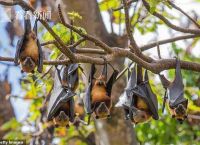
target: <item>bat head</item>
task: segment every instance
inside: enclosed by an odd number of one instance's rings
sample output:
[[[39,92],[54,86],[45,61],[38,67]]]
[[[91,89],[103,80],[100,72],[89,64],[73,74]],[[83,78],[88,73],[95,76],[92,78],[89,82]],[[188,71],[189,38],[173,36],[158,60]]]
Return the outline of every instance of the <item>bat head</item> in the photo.
[[[21,66],[23,71],[26,72],[33,72],[35,67],[36,67],[36,65],[34,61],[31,57],[26,57],[26,58],[22,60]]]
[[[64,111],[60,111],[59,115],[54,118],[54,122],[55,126],[67,126],[65,127],[69,126],[69,118],[65,113]]]
[[[109,118],[110,116],[110,111],[106,105],[105,102],[101,102],[95,110],[94,112],[96,116],[96,119],[102,118],[101,119],[105,118]]]
[[[97,78],[94,85],[99,86],[106,86],[106,80],[105,76],[102,75],[98,78]]]
[[[150,120],[151,116],[150,114],[146,112],[141,110],[137,110],[136,115],[133,116],[132,121],[134,124],[142,123],[146,122]]]
[[[78,116],[83,116],[85,113],[83,105],[79,103],[76,103],[75,106],[75,114]]]
[[[185,106],[182,104],[178,104],[177,108],[176,106],[174,110],[174,115],[172,117],[176,118],[181,124],[187,117],[187,112]]]

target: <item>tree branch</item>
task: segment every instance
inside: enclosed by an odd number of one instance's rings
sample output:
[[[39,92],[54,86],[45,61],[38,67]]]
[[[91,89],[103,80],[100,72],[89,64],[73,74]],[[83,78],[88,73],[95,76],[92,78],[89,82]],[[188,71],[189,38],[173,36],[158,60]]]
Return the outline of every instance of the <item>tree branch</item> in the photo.
[[[148,44],[145,45],[140,47],[141,50],[144,51],[152,48],[156,46],[158,45],[156,44],[161,45],[177,41],[182,40],[189,39],[193,38],[200,37],[200,35],[188,34],[190,35],[179,36],[172,38],[158,41]]]
[[[75,27],[67,23],[64,19],[61,9],[60,5],[58,5],[59,13],[60,18],[63,25],[72,30],[78,34],[83,37],[87,40],[92,41],[90,42],[96,43],[94,44],[100,47],[106,51],[106,52],[111,53],[112,53],[112,49],[106,44],[100,40],[99,40],[88,34],[86,34],[79,29],[78,29]]]
[[[155,11],[152,13],[150,11],[150,7],[148,3],[144,0],[142,0],[145,7],[150,13],[158,18],[163,21],[166,25],[175,30],[180,32],[187,33],[196,34],[200,34],[200,30],[198,29],[189,29],[180,27],[173,24],[167,19],[163,16]]]
[[[200,25],[191,17],[179,7],[174,4],[173,2],[169,1],[167,2],[174,8],[179,11],[187,17],[199,28],[200,28]]]
[[[135,41],[132,33],[130,21],[129,16],[129,12],[127,0],[123,0],[124,9],[125,13],[125,18],[126,30],[128,37],[130,41],[130,43],[132,47],[130,48],[134,51],[132,52],[135,52],[139,54],[140,51]]]

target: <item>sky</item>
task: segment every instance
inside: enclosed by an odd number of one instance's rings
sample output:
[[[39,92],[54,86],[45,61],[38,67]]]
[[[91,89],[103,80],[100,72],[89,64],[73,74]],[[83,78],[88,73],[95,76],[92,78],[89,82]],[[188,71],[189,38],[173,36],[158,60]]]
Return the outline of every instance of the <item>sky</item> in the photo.
[[[7,34],[5,30],[5,26],[7,22],[3,21],[0,21],[0,30],[1,38],[4,38],[0,40],[0,56],[5,56],[14,57],[15,52],[15,48],[10,46],[9,45],[9,39]],[[9,76],[9,80],[12,84],[12,94],[14,95],[18,95],[23,96],[23,93],[21,89],[19,83],[19,79],[22,77],[19,67],[11,67],[8,71]],[[24,117],[26,117],[28,111],[29,101],[25,101],[21,99],[14,99],[12,98],[11,100],[16,116],[19,121],[24,119]],[[200,12],[200,3],[198,4],[193,1],[189,0],[175,0],[175,3],[187,12],[194,10],[199,14]],[[143,36],[138,32],[136,31],[134,35],[139,45],[142,45],[146,44],[154,39],[155,35],[154,33],[154,35],[150,34]],[[162,26],[158,28],[158,32],[156,35],[157,35],[159,39],[158,40],[166,39],[171,37],[168,30],[166,26]],[[168,51],[170,45],[160,46],[161,50],[161,54],[163,58],[167,58],[170,57]],[[110,30],[109,17],[107,13],[102,13],[103,19],[107,28],[109,32]],[[157,58],[157,50],[154,48],[147,52],[151,57]],[[193,51],[197,57],[200,55],[200,51],[199,50],[200,45],[199,43]],[[7,68],[5,66],[0,64],[0,74],[4,72]],[[173,10],[173,15],[178,16],[179,16],[180,13],[175,10]],[[5,14],[4,9],[3,10],[1,6],[0,8],[0,15]],[[114,30],[118,31],[118,28],[115,24],[114,29]],[[14,44],[16,45],[18,38],[15,38]],[[185,46],[183,42],[179,42],[180,43],[177,44]],[[180,34],[176,32],[176,36],[180,36]],[[175,21],[171,21],[176,24],[177,22]],[[18,6],[16,10],[20,10]]]

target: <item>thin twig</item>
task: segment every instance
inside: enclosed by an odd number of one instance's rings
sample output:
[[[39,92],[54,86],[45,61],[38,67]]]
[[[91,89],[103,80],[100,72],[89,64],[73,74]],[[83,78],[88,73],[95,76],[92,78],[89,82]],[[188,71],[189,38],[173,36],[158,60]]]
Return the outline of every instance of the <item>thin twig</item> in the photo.
[[[199,28],[200,28],[200,25],[191,17],[179,7],[174,4],[173,2],[169,1],[168,2],[171,6],[179,11],[187,17]]]
[[[125,18],[126,30],[128,37],[130,41],[130,45],[133,47],[129,47],[134,51],[132,52],[135,52],[139,54],[140,51],[135,41],[132,33],[130,21],[129,16],[129,11],[128,7],[127,0],[123,0],[124,9],[125,13]]]
[[[166,25],[175,30],[180,32],[187,33],[196,34],[200,34],[200,30],[198,29],[189,29],[180,27],[173,24],[167,19],[163,16],[155,11],[151,13],[149,4],[145,1],[147,0],[142,0],[144,5],[146,8],[150,13],[158,18],[163,21]]]

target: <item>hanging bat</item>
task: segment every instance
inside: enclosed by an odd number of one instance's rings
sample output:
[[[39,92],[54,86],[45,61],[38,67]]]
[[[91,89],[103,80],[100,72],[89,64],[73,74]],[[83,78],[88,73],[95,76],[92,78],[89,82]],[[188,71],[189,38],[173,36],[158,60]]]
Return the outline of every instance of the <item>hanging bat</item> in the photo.
[[[160,77],[162,84],[168,93],[164,94],[166,95],[165,98],[169,98],[168,99],[168,104],[171,116],[177,120],[181,123],[187,118],[187,113],[188,99],[184,98],[184,86],[182,78],[180,63],[180,61],[177,57],[176,60],[176,67],[175,78],[173,82],[168,81],[164,76],[165,75],[160,75]],[[166,101],[164,98],[164,102],[163,105],[165,105],[165,101]]]
[[[77,98],[75,102],[75,112],[76,116],[81,117],[79,118],[83,119],[85,114],[83,101],[82,98],[78,97]]]
[[[24,29],[25,27],[24,33],[21,39],[18,41],[16,50],[15,59],[14,61],[17,66],[20,62],[20,64],[22,72],[30,73],[34,73],[35,68],[37,67],[38,72],[42,73],[43,61],[43,54],[41,46],[39,41],[37,38],[37,21],[36,19],[35,24],[33,29],[32,31],[30,19],[26,10],[25,14],[24,23]]]
[[[56,70],[54,82],[54,86],[50,99],[48,106],[48,109],[47,120],[50,121],[54,120],[53,121],[56,127],[57,126],[64,126],[69,127],[70,123],[73,123],[74,121],[75,116],[74,105],[74,98],[72,98],[76,95],[71,89],[68,85],[63,85],[63,80],[61,79],[65,78],[62,76],[68,75],[65,70],[66,70],[66,66],[62,66],[61,69],[57,68]],[[69,84],[71,83],[69,82],[68,82]]]
[[[115,80],[119,71],[115,70],[114,71],[109,80],[107,80],[107,64],[105,64],[101,75],[97,78],[94,78],[95,70],[96,72],[95,66],[96,65],[92,64],[91,69],[89,80],[89,84],[87,89],[86,94],[84,101],[84,102],[86,109],[86,113],[88,114],[92,114],[93,112],[94,117],[97,119],[107,118],[110,117],[110,110],[112,105],[111,94],[112,87]]]
[[[145,74],[144,80],[143,81],[142,68],[139,66],[137,66],[137,70],[136,72],[136,67],[133,68],[132,73],[129,69],[129,76],[128,83],[123,96],[119,98],[121,99],[120,100],[116,105],[116,107],[123,107],[125,112],[125,117],[126,119],[130,119],[134,124],[143,123],[148,121],[152,118],[156,119],[155,120],[159,119],[158,112],[158,104],[156,95],[155,95],[151,89],[148,79],[148,74],[146,69]]]

